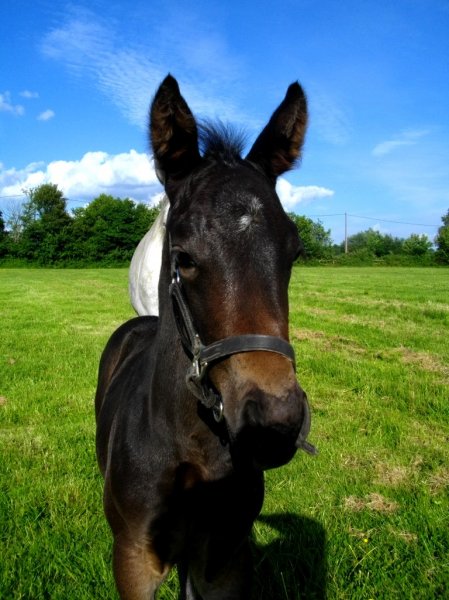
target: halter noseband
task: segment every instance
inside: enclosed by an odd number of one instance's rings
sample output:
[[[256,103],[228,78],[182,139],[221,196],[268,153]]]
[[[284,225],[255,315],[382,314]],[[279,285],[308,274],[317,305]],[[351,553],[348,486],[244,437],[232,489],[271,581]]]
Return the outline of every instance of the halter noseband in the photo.
[[[255,351],[265,351],[280,354],[289,359],[295,369],[295,355],[293,347],[286,341],[281,338],[269,335],[247,334],[228,337],[214,342],[206,346],[202,342],[195,328],[191,314],[183,291],[178,268],[172,265],[172,279],[169,289],[175,320],[184,350],[192,362],[187,372],[186,379],[186,385],[195,397],[199,399],[204,406],[212,410],[215,419],[218,423],[223,418],[223,404],[221,398],[212,388],[206,376],[209,369],[215,362],[234,354]]]

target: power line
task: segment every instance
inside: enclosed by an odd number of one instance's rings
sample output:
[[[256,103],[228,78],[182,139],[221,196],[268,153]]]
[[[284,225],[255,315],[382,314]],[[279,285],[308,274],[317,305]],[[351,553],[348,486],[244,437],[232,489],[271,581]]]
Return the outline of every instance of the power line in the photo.
[[[343,216],[346,214],[344,213],[337,213],[333,214],[329,214],[313,215],[309,215],[309,217],[319,218],[320,217],[330,217],[339,216]]]
[[[440,225],[435,225],[425,224],[415,223],[405,222],[393,220],[388,220],[379,218],[364,216],[349,214],[348,212],[348,216],[355,218],[367,219],[377,221],[389,223],[401,224],[413,226],[428,227],[437,227]]]
[[[417,223],[413,223],[394,220],[389,220],[375,217],[356,215],[348,213],[336,213],[334,214],[323,214],[307,215],[312,218],[329,217],[346,216],[354,218],[365,219],[382,222],[388,223],[401,224],[412,226],[427,227],[435,228],[440,226],[438,225],[425,224]]]

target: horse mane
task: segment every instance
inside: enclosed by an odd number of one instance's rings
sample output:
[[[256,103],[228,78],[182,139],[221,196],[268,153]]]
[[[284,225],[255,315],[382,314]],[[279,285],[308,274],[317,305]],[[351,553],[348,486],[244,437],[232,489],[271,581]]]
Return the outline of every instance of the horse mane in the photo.
[[[247,139],[247,134],[242,130],[220,121],[213,121],[204,120],[199,125],[199,137],[200,149],[204,158],[234,166],[242,160],[241,156],[246,145]]]

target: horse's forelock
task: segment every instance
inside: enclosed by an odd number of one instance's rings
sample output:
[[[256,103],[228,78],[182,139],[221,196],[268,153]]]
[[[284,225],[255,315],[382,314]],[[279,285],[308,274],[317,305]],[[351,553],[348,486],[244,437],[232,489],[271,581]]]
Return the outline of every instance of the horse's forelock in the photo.
[[[247,139],[246,133],[220,121],[213,122],[209,121],[203,121],[199,126],[199,137],[201,152],[205,158],[233,165],[241,161],[241,156],[245,147]]]

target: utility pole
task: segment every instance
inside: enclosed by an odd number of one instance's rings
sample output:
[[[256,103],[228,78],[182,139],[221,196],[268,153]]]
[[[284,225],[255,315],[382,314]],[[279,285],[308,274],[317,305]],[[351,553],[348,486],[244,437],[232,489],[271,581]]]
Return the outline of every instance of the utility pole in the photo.
[[[349,253],[348,252],[348,245],[347,228],[347,213],[345,212],[345,248],[345,254]]]

